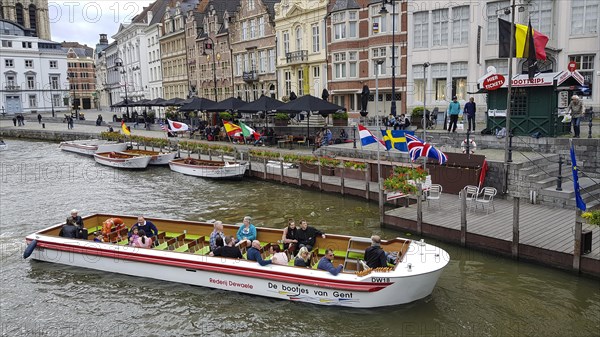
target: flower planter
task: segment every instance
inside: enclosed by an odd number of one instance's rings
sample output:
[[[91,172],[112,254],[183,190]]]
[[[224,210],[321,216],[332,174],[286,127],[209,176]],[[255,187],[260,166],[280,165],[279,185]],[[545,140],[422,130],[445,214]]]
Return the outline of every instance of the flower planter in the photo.
[[[365,180],[365,171],[361,170],[357,170],[349,168],[343,168],[337,167],[339,168],[335,168],[335,176],[337,176],[342,177],[342,171],[345,179]]]
[[[348,119],[333,119],[333,126],[348,126]]]
[[[275,126],[286,126],[288,125],[288,121],[286,120],[275,120],[274,122]]]
[[[308,164],[302,163],[300,165],[303,173],[307,173],[318,174],[319,170],[318,165],[312,164]],[[321,169],[321,174],[324,176],[334,176],[335,174],[335,170],[334,168],[322,166]]]

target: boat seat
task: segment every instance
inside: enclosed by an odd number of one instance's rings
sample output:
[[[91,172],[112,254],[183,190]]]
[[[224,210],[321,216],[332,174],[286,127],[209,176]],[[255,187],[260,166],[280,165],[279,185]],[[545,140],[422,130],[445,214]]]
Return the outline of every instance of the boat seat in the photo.
[[[184,252],[188,250],[188,244],[183,244],[185,245],[182,245],[178,247],[173,251],[177,252]]]
[[[128,238],[122,240],[116,243],[119,245],[128,245],[129,243],[129,242]]]
[[[334,252],[334,256],[344,258],[346,256],[346,252],[345,251],[341,251],[335,250]],[[318,250],[318,255],[322,255],[321,256],[325,255],[325,248],[321,248],[319,249]]]
[[[205,255],[209,253],[210,251],[210,247],[208,246],[204,246],[204,247],[196,251],[194,254],[203,255]]]

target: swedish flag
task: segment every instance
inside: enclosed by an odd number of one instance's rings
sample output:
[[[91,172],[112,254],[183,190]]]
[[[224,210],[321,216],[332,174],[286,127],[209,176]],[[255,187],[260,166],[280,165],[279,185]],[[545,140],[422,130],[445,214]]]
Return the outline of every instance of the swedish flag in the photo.
[[[381,130],[383,137],[383,141],[385,142],[387,150],[389,150],[393,148],[401,152],[408,152],[407,141],[405,135],[407,134],[414,135],[414,131],[396,130]]]

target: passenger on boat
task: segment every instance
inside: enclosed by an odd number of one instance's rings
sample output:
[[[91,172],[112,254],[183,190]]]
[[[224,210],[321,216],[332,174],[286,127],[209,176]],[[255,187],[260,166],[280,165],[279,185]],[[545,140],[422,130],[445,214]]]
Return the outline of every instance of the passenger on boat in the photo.
[[[366,263],[370,268],[387,267],[387,260],[385,251],[380,247],[381,240],[380,236],[374,235],[371,237],[372,245],[365,250],[364,257]]]
[[[317,269],[328,271],[333,275],[336,276],[342,271],[343,267],[340,263],[337,268],[335,267],[334,267],[332,262],[334,258],[334,254],[333,250],[328,248],[325,252],[325,256],[321,258],[318,264]]]
[[[272,244],[270,248],[270,250],[272,254],[272,260],[273,264],[284,265],[288,265],[289,259],[288,261],[288,257],[286,253],[281,251],[279,244]]]
[[[141,229],[138,230],[139,237],[133,242],[133,246],[135,247],[144,248],[151,248],[152,246],[152,239],[147,237],[145,231]]]
[[[75,222],[70,218],[68,218],[65,225],[62,227],[59,233],[59,236],[67,238],[78,238],[78,226],[76,226]]]
[[[140,231],[140,233],[142,229],[146,233],[149,238],[151,238],[158,235],[158,230],[156,226],[150,221],[146,221],[143,216],[138,216],[138,219],[137,224],[133,225],[138,227]],[[128,235],[131,236],[132,232],[130,231]]]
[[[217,247],[215,250],[210,252],[208,256],[219,256],[233,258],[243,259],[243,256],[239,248],[234,246],[235,242],[234,238],[231,236],[227,236],[225,239],[225,246],[221,247]]]
[[[305,246],[311,252],[316,242],[316,237],[320,235],[324,240],[326,237],[326,235],[313,227],[308,225],[306,220],[301,220],[300,224],[300,228],[297,232],[297,237],[298,243],[300,248]]]
[[[294,266],[296,266],[310,268],[310,264],[309,260],[310,254],[307,248],[305,247],[301,247],[303,248],[300,248],[299,252],[294,261]]]
[[[92,241],[97,242],[103,242],[103,236],[101,232],[100,231],[96,231],[95,233],[94,231],[94,240]]]
[[[249,241],[248,244],[257,239],[257,234],[256,227],[252,224],[250,223],[251,219],[251,217],[247,216],[245,216],[243,220],[243,225],[238,229],[236,237],[237,237],[238,242],[245,241]]]
[[[272,263],[272,260],[263,260],[263,259],[260,252],[260,247],[261,249],[260,243],[257,239],[252,241],[252,245],[247,251],[247,259],[250,261],[254,261],[258,262],[261,266],[265,266]]]
[[[139,229],[137,226],[133,226],[131,232],[132,230],[132,235],[130,236],[128,240],[129,240],[129,245],[133,246],[136,241],[140,236],[139,235]]]
[[[284,249],[288,251],[292,255],[296,255],[299,249],[298,245],[297,234],[298,229],[296,227],[294,219],[288,219],[288,226],[283,230],[282,241],[284,244]]]
[[[73,218],[75,225],[76,225],[82,228],[84,227],[83,221],[81,216],[78,216],[78,210],[74,209],[70,212],[72,218]]]
[[[109,233],[117,231],[119,231],[124,228],[125,228],[124,221],[120,218],[109,218],[103,222],[102,228],[102,232],[104,236],[104,237],[108,239]],[[117,238],[119,241],[123,239],[121,237],[118,233]]]
[[[219,236],[223,241],[225,238],[225,236],[223,232],[223,226],[222,221],[215,221],[214,226],[214,228],[210,235],[209,242],[211,252],[212,251],[217,248],[216,241],[216,240]]]

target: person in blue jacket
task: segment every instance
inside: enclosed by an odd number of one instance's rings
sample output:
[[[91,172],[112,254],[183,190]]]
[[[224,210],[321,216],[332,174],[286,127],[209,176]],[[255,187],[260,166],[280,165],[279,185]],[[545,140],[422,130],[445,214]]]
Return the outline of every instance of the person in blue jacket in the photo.
[[[450,118],[450,123],[448,126],[448,132],[452,131],[454,134],[456,131],[458,119],[460,112],[460,104],[457,100],[457,96],[453,96],[452,101],[449,105],[448,109],[447,114]]]
[[[250,261],[254,261],[258,262],[261,266],[265,266],[272,263],[272,260],[264,260],[261,255],[260,251],[261,245],[260,247],[260,243],[257,239],[252,241],[252,245],[247,251],[247,259]]]
[[[238,230],[236,235],[238,242],[249,240],[248,244],[257,239],[257,234],[256,227],[252,224],[250,223],[251,219],[251,217],[247,216],[243,218],[243,224]]]
[[[325,254],[325,256],[321,258],[318,264],[317,269],[328,271],[333,275],[336,276],[342,271],[343,267],[341,264],[336,267],[334,267],[332,262],[334,258],[334,253],[332,249],[326,249]]]
[[[147,237],[151,238],[158,235],[158,230],[156,226],[150,221],[144,220],[146,219],[142,216],[138,216],[138,219],[137,223],[133,225],[128,234],[128,238],[129,236],[130,238],[133,233],[133,228],[137,227],[139,231],[140,230],[144,230],[144,233],[145,231]]]

